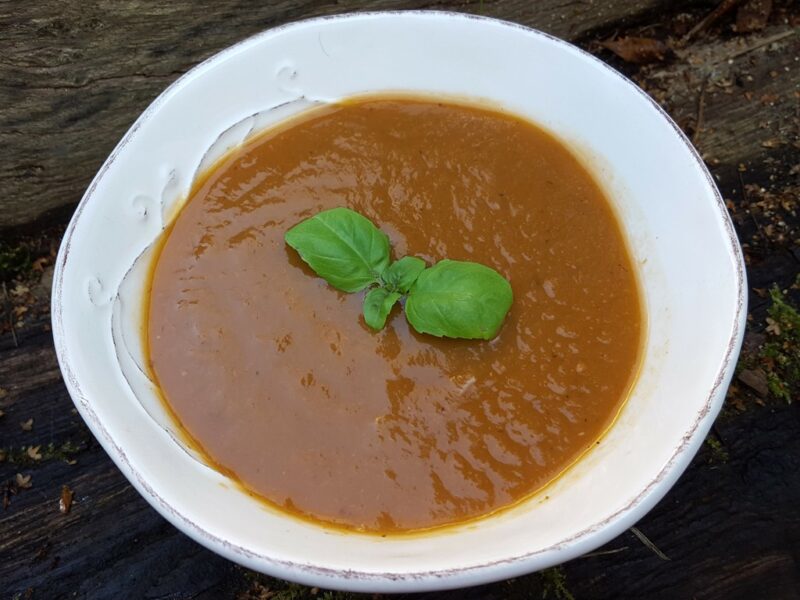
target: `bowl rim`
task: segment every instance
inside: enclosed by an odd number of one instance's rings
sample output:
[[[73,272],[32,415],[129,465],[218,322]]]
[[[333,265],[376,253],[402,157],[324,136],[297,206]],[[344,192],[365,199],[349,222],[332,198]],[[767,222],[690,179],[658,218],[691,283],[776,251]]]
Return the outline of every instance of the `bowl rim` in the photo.
[[[732,376],[743,337],[747,306],[745,265],[737,236],[723,199],[703,160],[686,135],[657,102],[628,78],[595,56],[564,40],[525,25],[491,17],[445,10],[395,10],[352,12],[314,17],[283,24],[252,35],[220,51],[194,66],[164,89],[136,120],[107,158],[85,192],[70,221],[61,243],[55,265],[51,300],[52,330],[57,359],[69,394],[91,431],[121,471],[148,503],[173,525],[199,543],[230,560],[260,571],[306,584],[336,589],[385,592],[416,591],[462,587],[506,579],[562,563],[610,541],[632,526],[661,500],[690,463],[724,402],[724,392]],[[606,518],[550,547],[483,564],[431,571],[377,572],[334,569],[317,565],[279,559],[237,545],[212,533],[180,512],[153,489],[114,440],[94,411],[72,367],[65,341],[62,293],[64,273],[77,223],[101,180],[121,151],[173,90],[225,58],[278,32],[332,21],[392,18],[397,16],[485,22],[541,37],[600,66],[647,101],[679,138],[705,178],[714,198],[727,238],[727,253],[735,263],[736,289],[737,294],[735,317],[722,362],[703,404],[668,461],[632,501]]]

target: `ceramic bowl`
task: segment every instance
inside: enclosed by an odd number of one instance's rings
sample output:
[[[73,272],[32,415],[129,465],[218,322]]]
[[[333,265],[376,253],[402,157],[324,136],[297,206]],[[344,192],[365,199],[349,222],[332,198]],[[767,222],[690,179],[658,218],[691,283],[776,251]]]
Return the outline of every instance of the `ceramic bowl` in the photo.
[[[96,437],[136,489],[170,522],[206,547],[240,564],[278,577],[329,588],[391,592],[463,587],[542,569],[590,551],[625,531],[657,503],[689,464],[721,407],[742,339],[746,311],[744,270],[740,250],[722,199],[695,149],[667,115],[639,88],[592,56],[545,34],[506,22],[438,11],[347,15],[298,22],[267,31],[219,53],[174,82],[138,119],[99,171],[72,218],[58,257],[53,293],[53,329],[59,362],[71,397]],[[181,442],[141,367],[142,290],[150,249],[201,168],[261,128],[316,103],[381,90],[479,98],[535,121],[569,145],[607,190],[625,230],[640,278],[647,318],[647,335],[642,372],[616,424],[596,448],[548,489],[515,508],[481,521],[415,536],[383,537],[334,531],[269,510],[193,455]]]

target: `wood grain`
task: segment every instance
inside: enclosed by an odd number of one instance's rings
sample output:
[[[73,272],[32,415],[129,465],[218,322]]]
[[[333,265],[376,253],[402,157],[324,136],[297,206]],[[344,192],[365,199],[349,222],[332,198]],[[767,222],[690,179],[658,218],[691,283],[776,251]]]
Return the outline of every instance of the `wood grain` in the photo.
[[[99,167],[136,118],[165,87],[192,66],[239,40],[276,25],[314,16],[355,11],[429,8],[464,11],[511,20],[569,39],[578,39],[590,31],[633,21],[668,4],[669,0],[619,0],[600,2],[573,0],[520,0],[449,2],[430,0],[284,0],[268,2],[221,0],[200,5],[192,0],[165,2],[140,1],[30,2],[0,0],[0,141],[4,158],[0,163],[0,231],[47,219],[61,219],[74,208]]]
[[[32,475],[32,488],[13,494],[9,507],[0,513],[0,578],[9,598],[30,588],[34,598],[235,598],[251,585],[252,575],[199,546],[169,525],[133,490],[77,417],[59,375],[48,367],[39,372],[37,364],[53,365],[54,354],[45,322],[27,327],[19,348],[12,350],[8,334],[0,342],[0,379],[8,394],[0,403],[7,415],[0,422],[1,439],[19,446],[73,443],[81,449],[69,458],[78,461],[72,466],[60,458],[45,458],[34,465],[0,464],[0,481],[11,480],[17,472]],[[716,427],[727,455],[724,459],[707,444],[674,489],[637,526],[671,561],[663,561],[628,532],[586,558],[576,559],[562,568],[570,591],[575,598],[612,599],[625,597],[722,599],[741,598],[797,598],[800,587],[800,477],[800,416],[795,405],[757,406],[743,413],[725,412]],[[513,581],[444,593],[401,596],[429,600],[537,598],[548,588],[546,580],[536,574]],[[58,501],[62,485],[68,485],[76,495],[69,515],[59,513]],[[17,421],[34,417],[33,431],[21,432]],[[36,379],[40,391],[30,393],[30,379]],[[299,597],[312,598],[307,589]]]

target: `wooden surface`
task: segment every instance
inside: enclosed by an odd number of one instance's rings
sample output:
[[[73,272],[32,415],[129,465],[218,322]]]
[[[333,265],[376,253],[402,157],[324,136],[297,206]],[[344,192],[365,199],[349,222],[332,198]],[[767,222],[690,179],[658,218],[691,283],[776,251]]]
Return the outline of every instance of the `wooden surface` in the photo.
[[[713,432],[684,476],[666,498],[636,526],[649,545],[630,531],[592,554],[543,573],[479,588],[419,596],[427,599],[600,598],[800,598],[800,413],[797,405],[766,391],[748,362],[756,360],[759,345],[777,333],[766,320],[770,300],[765,290],[775,283],[797,301],[796,277],[800,268],[800,238],[797,215],[800,180],[800,10],[795,2],[773,0],[767,21],[746,32],[741,2],[698,31],[691,30],[720,5],[720,1],[526,0],[470,2],[283,0],[277,3],[225,0],[210,2],[23,2],[0,0],[0,249],[25,248],[27,268],[7,271],[0,294],[0,469],[0,598],[203,598],[323,598],[326,594],[250,573],[200,547],[169,525],[131,488],[77,416],[61,380],[52,345],[47,304],[54,246],[74,205],[108,153],[145,106],[180,73],[229,44],[268,27],[308,16],[358,9],[427,8],[462,10],[513,20],[571,39],[632,77],[654,96],[696,142],[727,200],[747,256],[751,311],[743,369]],[[643,37],[668,44],[667,53],[645,65],[630,61],[647,59],[638,48],[626,61],[605,48],[628,36]],[[58,509],[63,485],[75,493],[70,512]],[[794,383],[789,397],[799,398]]]
[[[239,40],[276,25],[306,17],[353,11],[428,8],[467,10],[523,23],[573,39],[595,28],[609,26],[669,2],[650,0],[599,2],[595,10],[586,10],[588,3],[575,0],[508,0],[501,2],[442,2],[415,0],[286,0],[263,2],[237,0],[152,2],[53,1],[26,2],[0,0],[0,142],[6,158],[0,162],[0,197],[4,197],[0,228],[30,223],[40,218],[62,219],[79,200],[96,171],[134,120],[171,81],[202,60]]]

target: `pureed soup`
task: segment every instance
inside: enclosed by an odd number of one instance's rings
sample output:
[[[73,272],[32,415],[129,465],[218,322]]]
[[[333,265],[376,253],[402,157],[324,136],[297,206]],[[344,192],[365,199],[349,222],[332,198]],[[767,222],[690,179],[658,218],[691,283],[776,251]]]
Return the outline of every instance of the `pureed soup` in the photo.
[[[384,534],[447,525],[483,516],[521,501],[553,480],[596,443],[618,414],[637,373],[643,319],[634,267],[607,198],[578,160],[557,139],[525,120],[483,107],[408,98],[372,97],[317,108],[264,133],[224,158],[196,185],[168,233],[153,269],[147,325],[150,370],[176,419],[209,462],[273,505],[304,518],[347,528]],[[444,258],[483,263],[510,280],[515,300],[498,335],[490,341],[441,338],[414,332],[396,305],[382,331],[369,329],[361,315],[364,292],[346,295],[321,280],[284,241],[285,232],[305,219],[333,207],[347,207],[367,217],[390,238],[393,256],[417,255],[431,265]]]

